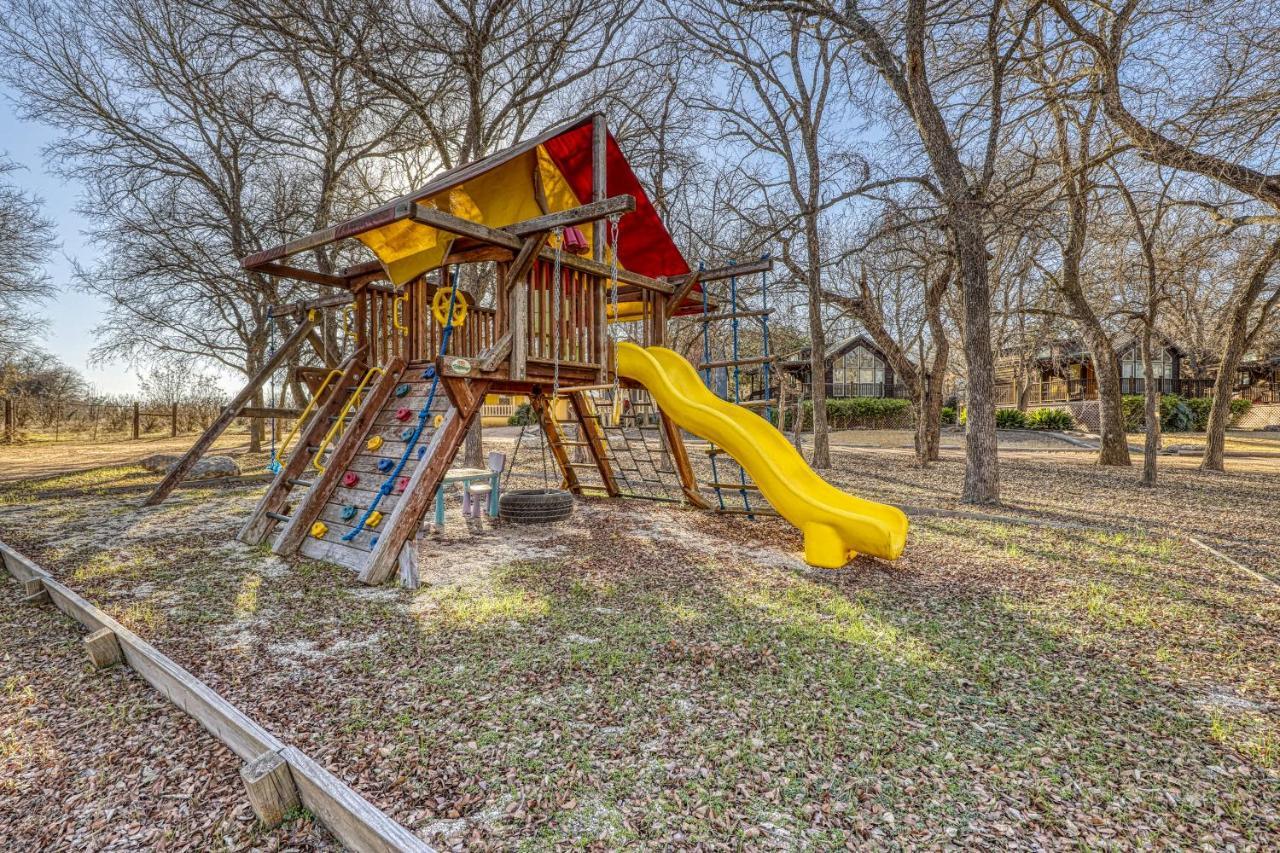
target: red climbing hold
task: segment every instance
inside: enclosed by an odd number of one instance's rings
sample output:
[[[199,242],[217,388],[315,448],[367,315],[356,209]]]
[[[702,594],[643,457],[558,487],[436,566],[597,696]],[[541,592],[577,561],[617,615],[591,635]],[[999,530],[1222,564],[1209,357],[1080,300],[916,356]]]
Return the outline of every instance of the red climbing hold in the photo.
[[[398,494],[403,492],[409,483],[409,477],[399,477],[395,486],[394,493]]]
[[[359,481],[359,475],[353,471],[347,471],[342,478],[342,483],[344,487],[354,487]]]
[[[399,407],[394,416],[396,420],[403,422],[408,420],[412,415],[412,411],[406,407]]]

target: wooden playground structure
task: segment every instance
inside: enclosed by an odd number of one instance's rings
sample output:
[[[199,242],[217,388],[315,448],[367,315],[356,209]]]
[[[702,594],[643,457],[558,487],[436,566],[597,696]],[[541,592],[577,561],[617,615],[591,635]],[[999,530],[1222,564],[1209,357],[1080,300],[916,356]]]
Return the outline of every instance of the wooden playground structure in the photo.
[[[562,125],[485,159],[447,171],[418,191],[353,219],[242,259],[243,268],[333,288],[337,294],[285,308],[295,325],[291,334],[145,502],[160,503],[328,311],[343,311],[353,351],[338,363],[299,371],[313,397],[272,460],[277,475],[238,535],[241,541],[256,545],[272,537],[276,554],[298,553],[348,566],[367,584],[382,583],[415,554],[414,541],[482,404],[490,393],[528,397],[564,488],[571,492],[672,500],[643,485],[660,466],[677,482],[679,501],[710,509],[707,486],[726,512],[722,488],[741,493],[747,515],[762,512],[746,498],[753,486],[742,471],[734,482],[698,484],[678,426],[644,396],[640,385],[618,377],[616,337],[620,326],[640,346],[663,346],[674,318],[733,321],[733,358],[713,359],[707,347],[701,369],[707,372],[769,363],[766,310],[741,314],[765,325],[765,354],[747,358],[737,354],[737,290],[726,308],[708,297],[703,285],[769,270],[769,259],[705,270],[690,270],[607,129],[603,114]],[[361,241],[378,259],[328,275],[290,264],[298,256],[351,238]],[[643,438],[637,448],[618,427],[624,394],[630,421],[659,433],[658,446]]]

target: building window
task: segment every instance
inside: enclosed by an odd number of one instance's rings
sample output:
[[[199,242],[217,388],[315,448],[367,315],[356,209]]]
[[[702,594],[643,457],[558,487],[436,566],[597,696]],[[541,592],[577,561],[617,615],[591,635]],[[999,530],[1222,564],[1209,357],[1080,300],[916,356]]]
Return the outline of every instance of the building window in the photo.
[[[875,354],[862,346],[858,346],[836,360],[833,365],[833,395],[839,397],[867,396],[878,397],[883,396],[884,374],[884,364]]]
[[[1121,378],[1128,380],[1142,380],[1144,376],[1144,367],[1140,347],[1134,346],[1125,351],[1121,357]],[[1173,356],[1167,348],[1161,348],[1152,363],[1153,376],[1157,381],[1173,378]]]

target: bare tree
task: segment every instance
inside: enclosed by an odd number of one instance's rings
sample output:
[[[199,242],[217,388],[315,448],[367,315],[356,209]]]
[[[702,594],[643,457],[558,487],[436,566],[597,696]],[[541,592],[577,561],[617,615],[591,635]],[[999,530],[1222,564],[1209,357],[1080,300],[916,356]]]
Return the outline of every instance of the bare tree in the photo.
[[[6,178],[20,168],[16,164],[0,159],[0,365],[18,355],[39,325],[33,318],[32,307],[44,297],[49,282],[43,268],[56,246],[52,223],[41,214],[39,200]]]
[[[1135,23],[1146,9],[1138,0],[1127,0],[1116,7],[1094,1],[1075,5],[1065,0],[1046,0],[1068,31],[1089,47],[1095,57],[1105,113],[1148,161],[1204,176],[1270,208],[1271,212],[1228,217],[1232,226],[1280,224],[1280,176],[1251,164],[1274,157],[1277,124],[1276,40],[1251,37],[1273,23],[1274,7],[1266,3],[1244,2],[1220,8],[1216,6],[1158,9],[1152,13],[1178,16],[1166,24],[1183,29],[1185,50],[1203,50],[1207,77],[1181,98],[1165,97],[1159,101],[1181,103],[1183,114],[1161,119],[1150,106],[1145,117],[1130,109],[1123,96],[1127,84],[1135,81],[1124,76],[1125,60],[1133,50]],[[1233,298],[1231,315],[1219,360],[1202,469],[1222,472],[1225,438],[1235,374],[1246,347],[1250,317],[1280,251],[1280,239],[1263,252]],[[1217,154],[1198,145],[1217,146],[1231,154]]]
[[[1000,495],[996,432],[987,236],[989,193],[995,175],[1006,119],[1006,87],[1028,25],[1027,11],[997,0],[953,18],[931,13],[927,0],[908,0],[868,9],[856,4],[806,0],[759,0],[741,5],[802,15],[833,23],[854,47],[859,59],[883,81],[912,125],[933,179],[924,183],[933,188],[946,215],[945,224],[954,245],[956,278],[963,305],[962,339],[967,372],[968,424],[963,500],[968,503],[997,503]]]

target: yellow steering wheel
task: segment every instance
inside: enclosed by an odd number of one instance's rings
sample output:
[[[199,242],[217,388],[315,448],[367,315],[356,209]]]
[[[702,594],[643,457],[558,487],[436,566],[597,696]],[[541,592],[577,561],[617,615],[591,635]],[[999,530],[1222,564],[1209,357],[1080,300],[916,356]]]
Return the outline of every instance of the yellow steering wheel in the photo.
[[[451,290],[442,287],[436,290],[432,302],[432,313],[437,322],[442,326],[449,325],[449,306]],[[468,306],[461,292],[459,290],[454,301],[452,313],[452,326],[457,327],[463,326],[466,318]]]

